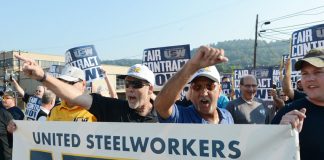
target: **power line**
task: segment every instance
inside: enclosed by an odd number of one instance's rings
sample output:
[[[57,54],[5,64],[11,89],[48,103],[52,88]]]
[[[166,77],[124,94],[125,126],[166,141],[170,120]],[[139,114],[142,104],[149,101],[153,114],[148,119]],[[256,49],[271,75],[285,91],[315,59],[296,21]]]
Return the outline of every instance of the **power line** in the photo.
[[[260,37],[272,40],[282,41],[286,40],[278,37],[276,37],[267,35],[263,35],[261,36],[260,34]]]
[[[324,6],[320,6],[318,7],[317,7],[301,11],[286,15],[275,18],[274,18],[267,20],[262,21],[259,23],[263,23],[268,21],[272,22],[280,20],[289,18],[302,15],[308,15],[306,14],[299,14],[302,13],[310,11],[313,11],[320,8],[324,8]],[[317,15],[323,13],[321,12],[314,14],[308,14],[311,15]]]
[[[279,34],[282,35],[282,34],[286,35],[290,35],[291,34],[289,31],[289,33],[278,30],[270,29],[266,29],[268,30],[264,30],[267,32],[261,32],[259,33],[266,34],[279,35]]]
[[[288,26],[273,28],[267,29],[265,30],[270,30],[270,29],[274,30],[288,28],[299,26],[302,26],[316,23],[323,22],[324,22],[324,20],[319,20],[321,21],[317,21],[305,23],[299,24]]]

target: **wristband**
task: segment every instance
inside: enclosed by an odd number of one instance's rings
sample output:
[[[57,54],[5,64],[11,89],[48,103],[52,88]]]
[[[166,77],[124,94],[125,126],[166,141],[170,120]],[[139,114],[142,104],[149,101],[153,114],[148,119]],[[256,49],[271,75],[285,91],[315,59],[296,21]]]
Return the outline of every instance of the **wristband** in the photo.
[[[47,76],[47,75],[44,71],[44,73],[43,77],[39,80],[37,81],[41,82],[44,82],[46,80]]]

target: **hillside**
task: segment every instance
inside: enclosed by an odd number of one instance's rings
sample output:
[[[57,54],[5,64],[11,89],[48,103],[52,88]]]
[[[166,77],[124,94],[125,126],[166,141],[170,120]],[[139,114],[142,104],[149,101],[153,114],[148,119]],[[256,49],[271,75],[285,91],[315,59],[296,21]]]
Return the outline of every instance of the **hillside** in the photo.
[[[253,66],[253,52],[254,40],[230,40],[232,41],[227,41],[215,43],[210,44],[212,47],[221,48],[225,49],[225,55],[229,58],[229,62],[221,65],[217,65],[217,68],[222,72],[230,72],[231,68],[238,68],[249,67]],[[275,42],[258,41],[257,56],[256,62],[258,66],[270,66],[279,65],[281,59],[281,55],[288,54],[289,52],[289,41],[288,40],[284,41],[273,41]],[[137,63],[141,63],[141,59],[122,59],[120,60],[106,60],[101,62],[104,64],[109,64],[125,66],[129,66],[133,65]],[[198,48],[193,48],[191,52],[192,56]]]

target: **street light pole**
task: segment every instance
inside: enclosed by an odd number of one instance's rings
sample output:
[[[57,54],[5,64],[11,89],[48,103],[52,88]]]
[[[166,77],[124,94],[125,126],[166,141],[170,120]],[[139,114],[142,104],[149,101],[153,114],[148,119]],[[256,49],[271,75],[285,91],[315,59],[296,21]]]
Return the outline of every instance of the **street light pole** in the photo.
[[[256,56],[257,44],[257,40],[258,34],[257,36],[258,32],[258,15],[257,13],[256,18],[255,32],[255,36],[254,49],[254,53],[253,64],[253,68],[256,69]]]

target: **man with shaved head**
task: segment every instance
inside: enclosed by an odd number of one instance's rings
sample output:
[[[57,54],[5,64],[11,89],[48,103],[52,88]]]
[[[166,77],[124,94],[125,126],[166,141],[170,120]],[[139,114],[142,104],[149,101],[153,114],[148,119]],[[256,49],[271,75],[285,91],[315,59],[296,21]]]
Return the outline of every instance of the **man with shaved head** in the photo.
[[[255,97],[257,91],[258,85],[255,76],[251,75],[246,75],[240,79],[240,88],[241,96],[235,100],[232,101],[228,104],[226,109],[231,113],[235,124],[266,124],[270,123],[269,116],[269,110],[266,106],[262,100]]]

